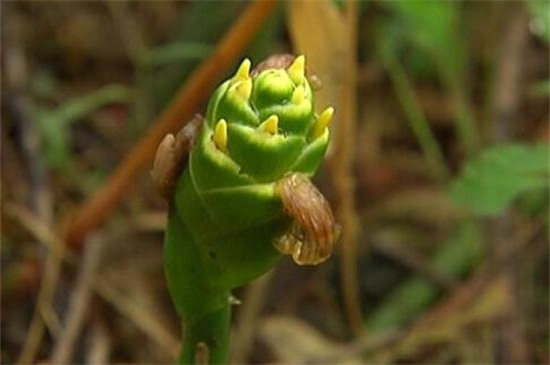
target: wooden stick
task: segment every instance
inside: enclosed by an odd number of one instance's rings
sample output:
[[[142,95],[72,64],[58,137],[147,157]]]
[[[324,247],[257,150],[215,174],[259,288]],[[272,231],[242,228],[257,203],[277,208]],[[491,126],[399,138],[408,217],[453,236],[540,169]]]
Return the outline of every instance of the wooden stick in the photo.
[[[276,5],[276,1],[272,0],[265,1],[259,0],[249,6],[220,42],[211,57],[203,62],[174,97],[173,101],[156,120],[154,125],[142,139],[136,143],[102,188],[82,205],[70,219],[65,238],[70,247],[78,248],[87,234],[101,224],[119,204],[123,197],[128,197],[128,190],[136,176],[152,162],[156,147],[167,133],[174,132],[194,115],[215,86],[219,78],[239,56]]]
[[[79,273],[75,284],[75,288],[71,291],[71,296],[63,330],[54,347],[51,359],[51,363],[56,364],[66,364],[71,363],[79,335],[84,327],[90,304],[92,297],[92,283],[97,272],[101,257],[101,251],[104,244],[104,240],[94,235],[88,241],[85,248],[82,263],[79,267]]]

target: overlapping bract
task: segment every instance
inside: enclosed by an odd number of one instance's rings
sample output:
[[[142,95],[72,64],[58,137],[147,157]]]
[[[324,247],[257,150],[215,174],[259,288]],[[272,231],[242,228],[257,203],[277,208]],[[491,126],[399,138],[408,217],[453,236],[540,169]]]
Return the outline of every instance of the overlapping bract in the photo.
[[[276,183],[291,172],[312,176],[322,161],[329,139],[328,125],[334,112],[333,108],[327,108],[319,114],[315,113],[312,89],[305,74],[305,57],[299,56],[285,68],[267,68],[250,76],[250,60],[244,60],[233,77],[221,84],[214,93],[210,101],[202,130],[189,157],[189,164],[178,180],[170,224],[179,224],[177,235],[183,235],[186,242],[177,242],[167,239],[167,276],[174,298],[194,295],[178,284],[178,275],[191,275],[196,281],[195,291],[201,288],[206,292],[212,288],[231,289],[246,283],[267,271],[280,256],[273,243],[293,229],[293,220],[285,214]],[[196,307],[191,309],[188,302],[178,305],[180,314],[205,309]],[[186,267],[185,273],[180,267]]]

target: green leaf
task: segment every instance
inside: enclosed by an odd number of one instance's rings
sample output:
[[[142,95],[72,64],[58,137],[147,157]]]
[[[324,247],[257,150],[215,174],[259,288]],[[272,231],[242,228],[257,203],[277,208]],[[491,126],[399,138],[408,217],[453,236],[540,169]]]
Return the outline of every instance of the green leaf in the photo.
[[[388,8],[390,17],[382,31],[382,37],[389,38],[388,42],[392,43],[397,55],[402,52],[409,66],[413,66],[412,60],[416,60],[427,65],[431,64],[451,97],[455,106],[455,127],[460,140],[468,156],[471,156],[479,144],[478,133],[466,83],[470,71],[467,48],[461,29],[463,29],[460,3],[456,1],[386,1],[382,3]],[[421,57],[423,52],[428,56],[425,60]]]
[[[531,30],[547,42],[550,42],[550,19],[549,15],[550,9],[550,3],[546,0],[532,0],[527,2],[530,13],[531,19]]]
[[[89,92],[88,94],[77,96],[67,100],[56,108],[49,108],[36,106],[34,110],[34,118],[37,124],[40,135],[43,145],[46,162],[51,167],[57,169],[66,170],[72,162],[70,147],[71,144],[69,130],[71,124],[83,118],[95,110],[105,105],[112,103],[126,103],[131,101],[132,91],[124,86],[116,85],[109,85],[100,89]]]
[[[454,27],[457,18],[456,5],[450,1],[391,1],[383,4],[390,8],[408,36],[420,45],[429,49],[435,50],[442,47],[446,50],[449,48],[449,41],[455,39]]]
[[[416,54],[417,59],[421,55],[416,53],[419,49],[427,52],[430,56],[435,58],[438,67],[450,68],[449,72],[462,72],[465,61],[465,48],[464,41],[456,29],[460,29],[460,19],[459,6],[453,1],[388,1],[383,4],[390,10],[392,18],[387,24],[393,28],[393,33],[401,39],[402,45],[409,43],[412,47],[412,54]]]
[[[189,60],[201,60],[210,56],[215,48],[211,45],[198,42],[176,42],[176,43],[165,45],[145,51],[142,61],[143,66],[152,67]]]
[[[366,323],[366,328],[374,333],[386,331],[402,327],[419,315],[440,295],[440,289],[433,283],[422,277],[415,276],[406,280],[388,295],[384,300],[368,317]],[[430,265],[439,272],[453,279],[462,278],[483,256],[482,232],[479,225],[471,218],[460,222],[454,227],[445,241],[440,243],[441,247],[430,259]]]
[[[549,163],[549,152],[547,143],[534,146],[515,144],[508,144],[489,148],[477,158],[468,162],[460,176],[454,180],[450,187],[450,195],[452,200],[456,205],[470,209],[474,213],[484,216],[492,216],[500,213],[517,198],[526,192],[541,188],[548,187]]]
[[[529,87],[529,93],[534,96],[539,97],[547,97],[550,93],[550,80],[542,80],[544,81],[539,81],[535,83]]]

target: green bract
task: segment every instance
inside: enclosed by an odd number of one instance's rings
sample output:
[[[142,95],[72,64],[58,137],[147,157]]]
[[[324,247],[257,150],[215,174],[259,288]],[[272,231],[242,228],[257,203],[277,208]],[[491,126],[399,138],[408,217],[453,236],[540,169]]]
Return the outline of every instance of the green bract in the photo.
[[[185,321],[195,322],[207,314],[229,305],[229,294],[231,289],[244,284],[266,272],[281,255],[272,243],[291,229],[292,219],[284,213],[282,203],[275,184],[288,173],[297,172],[312,176],[321,162],[329,141],[328,125],[334,109],[328,108],[319,115],[315,114],[313,93],[304,71],[304,56],[299,56],[286,68],[268,68],[250,76],[250,61],[245,60],[235,75],[217,88],[209,103],[203,127],[189,156],[189,162],[177,181],[165,242],[166,273],[169,287],[179,313]]]

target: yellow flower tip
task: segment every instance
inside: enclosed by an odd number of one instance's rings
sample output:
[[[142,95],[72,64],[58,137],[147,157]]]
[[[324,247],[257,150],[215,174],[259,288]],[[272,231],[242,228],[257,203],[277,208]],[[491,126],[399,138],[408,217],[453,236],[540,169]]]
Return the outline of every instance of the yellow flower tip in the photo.
[[[302,84],[305,78],[305,56],[303,55],[299,55],[301,56],[296,57],[294,61],[292,63],[287,69],[287,71],[289,75],[293,82],[297,85]]]
[[[234,85],[234,92],[241,98],[246,101],[250,98],[252,91],[252,81],[250,78],[245,80],[239,81]]]
[[[313,139],[322,136],[332,119],[334,114],[334,108],[332,107],[328,107],[320,114],[318,118],[313,127],[312,134]]]
[[[237,81],[240,80],[246,80],[250,78],[250,74],[251,62],[248,58],[245,58],[240,65],[233,78],[233,80]]]
[[[259,127],[258,127],[260,131],[266,132],[272,135],[273,135],[277,134],[278,130],[278,126],[279,120],[278,116],[273,114],[273,115],[269,116],[265,121],[261,123]]]
[[[224,119],[220,119],[217,123],[214,129],[214,132],[212,138],[217,148],[222,151],[226,151],[227,145],[227,123]]]
[[[292,103],[296,104],[296,105],[300,104],[305,100],[306,96],[306,91],[303,85],[298,85],[293,92],[291,99]]]

